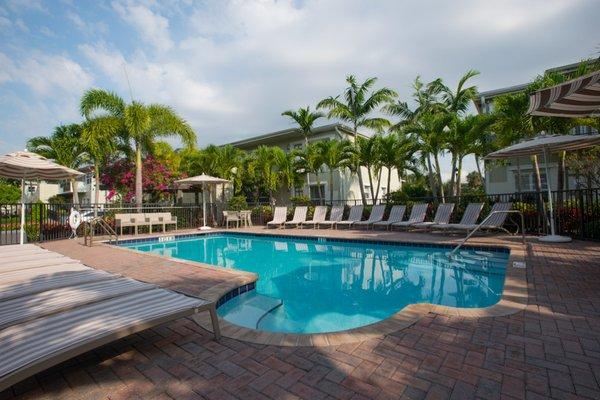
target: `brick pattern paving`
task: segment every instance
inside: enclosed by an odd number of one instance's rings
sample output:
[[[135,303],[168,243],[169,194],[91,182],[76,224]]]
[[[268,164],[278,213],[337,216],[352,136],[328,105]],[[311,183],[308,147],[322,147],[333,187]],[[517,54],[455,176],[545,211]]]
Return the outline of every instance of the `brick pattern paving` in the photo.
[[[525,311],[507,317],[477,318],[455,317],[431,313],[409,328],[373,340],[327,347],[281,347],[252,344],[226,338],[219,343],[190,319],[181,319],[154,329],[148,330],[90,352],[27,380],[0,394],[0,399],[265,399],[443,399],[600,398],[600,246],[596,243],[578,243],[548,246],[534,243],[530,246],[527,276],[529,284],[529,305]],[[224,277],[208,275],[215,283]],[[47,247],[61,247],[58,242]]]

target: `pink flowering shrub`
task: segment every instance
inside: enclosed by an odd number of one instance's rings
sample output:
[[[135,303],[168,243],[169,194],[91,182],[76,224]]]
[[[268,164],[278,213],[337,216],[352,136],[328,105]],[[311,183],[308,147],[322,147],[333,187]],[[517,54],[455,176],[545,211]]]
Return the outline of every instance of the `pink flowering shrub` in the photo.
[[[168,165],[164,164],[150,156],[143,159],[142,172],[142,182],[143,192],[148,201],[152,202],[161,201],[169,198],[171,194],[170,189],[174,187],[174,181],[185,177],[185,175],[171,169]],[[112,200],[116,197],[120,197],[122,201],[129,203],[135,201],[135,163],[127,159],[118,159],[108,163],[103,169],[100,182],[108,188],[107,200]]]

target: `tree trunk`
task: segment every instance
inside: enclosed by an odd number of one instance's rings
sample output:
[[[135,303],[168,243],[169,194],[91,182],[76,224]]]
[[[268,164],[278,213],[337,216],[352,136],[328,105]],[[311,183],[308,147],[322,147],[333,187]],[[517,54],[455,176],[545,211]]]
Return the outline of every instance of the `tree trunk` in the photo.
[[[460,157],[458,159],[458,166],[456,174],[456,191],[455,193],[457,197],[461,196],[462,189],[461,184],[462,167],[463,159],[464,158]]]
[[[518,193],[520,194],[522,190],[521,185],[521,173],[520,162],[520,158],[521,157],[517,156],[517,182],[516,186],[517,192]]]
[[[135,160],[136,167],[135,190],[135,198],[136,206],[138,209],[138,213],[141,209],[142,205],[143,190],[142,181],[142,162],[141,145],[136,142],[136,162]]]
[[[377,188],[375,192],[375,196],[374,203],[377,203],[377,201],[379,198],[379,194],[381,186],[381,182],[382,168],[380,168],[378,173],[377,182]]]
[[[391,183],[391,181],[392,167],[387,167],[388,174],[387,181],[387,188],[386,193],[388,196],[389,199],[389,194],[391,191],[390,187]]]
[[[367,166],[368,172],[368,179],[369,179],[371,198],[373,202],[375,199],[373,184],[371,167],[369,166]]]
[[[77,182],[76,178],[71,178],[71,182],[72,192],[73,193],[72,198],[72,202],[75,207],[77,207],[79,203],[79,200],[77,188]]]
[[[477,170],[482,180],[485,189],[485,176],[483,175],[481,170],[479,156],[475,155],[475,158]]]
[[[445,203],[445,198],[443,184],[438,154],[436,154],[438,153],[434,154],[434,158],[437,176],[439,184],[439,191],[442,202]]]
[[[358,163],[357,168],[357,172],[360,189],[361,200],[363,205],[366,205],[366,199],[365,197],[363,181],[362,172],[361,168],[360,163]],[[358,128],[356,124],[354,124],[354,146],[356,151],[358,151],[358,135],[357,128]]]
[[[456,169],[457,160],[456,155],[452,152],[451,167],[450,188],[449,197],[453,197],[457,191],[455,186],[456,182]]]
[[[99,202],[100,182],[100,176],[99,172],[100,168],[97,162],[96,162],[94,167],[95,179],[95,198],[94,213],[94,217],[97,217],[98,206]]]
[[[566,164],[565,166],[566,158],[566,152],[562,150],[559,154],[558,172],[557,181],[557,206],[562,206],[563,197],[563,193],[561,192],[565,190],[565,172]]]
[[[432,194],[433,196],[437,196],[437,189],[434,176],[433,169],[431,161],[431,157],[428,153],[427,158],[428,173]]]
[[[330,201],[333,206],[333,169],[331,168],[329,168],[329,187]]]

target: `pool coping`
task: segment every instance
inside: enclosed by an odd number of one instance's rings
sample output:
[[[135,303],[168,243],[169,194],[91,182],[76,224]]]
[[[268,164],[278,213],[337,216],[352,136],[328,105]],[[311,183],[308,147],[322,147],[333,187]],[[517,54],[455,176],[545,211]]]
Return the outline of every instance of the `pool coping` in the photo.
[[[510,251],[505,276],[505,281],[502,296],[499,302],[491,306],[482,308],[461,308],[424,303],[411,304],[384,320],[357,328],[337,332],[304,334],[269,332],[238,326],[219,317],[222,335],[231,338],[259,344],[286,346],[323,346],[344,344],[382,337],[393,332],[408,328],[429,313],[466,318],[481,318],[506,316],[514,314],[525,309],[528,303],[528,287],[526,273],[526,268],[517,268],[513,263],[526,261],[526,245],[518,245],[508,243],[500,245],[482,244],[464,246],[470,249],[506,250]],[[232,272],[232,280],[219,284],[198,293],[198,297],[218,303],[236,291],[240,294],[252,289],[259,278],[256,274],[240,270],[232,270],[208,264],[174,258],[113,245],[106,241],[101,244],[150,256],[159,257],[168,260],[220,271]],[[187,236],[191,237],[212,234],[232,233],[251,236],[284,237],[288,238],[319,239],[319,235],[312,234],[301,235],[291,232],[274,234],[270,231],[260,232],[248,232],[216,229],[211,231],[177,235],[176,234],[153,236],[133,240],[137,242],[153,242],[155,238],[166,236]],[[419,240],[409,241],[390,238],[385,238],[376,240],[360,238],[340,238],[327,236],[333,241],[379,243],[384,244],[417,245],[441,247],[455,247],[454,243]],[[209,316],[196,315],[192,318],[206,330],[212,331],[212,325]],[[134,242],[127,240],[122,242]]]

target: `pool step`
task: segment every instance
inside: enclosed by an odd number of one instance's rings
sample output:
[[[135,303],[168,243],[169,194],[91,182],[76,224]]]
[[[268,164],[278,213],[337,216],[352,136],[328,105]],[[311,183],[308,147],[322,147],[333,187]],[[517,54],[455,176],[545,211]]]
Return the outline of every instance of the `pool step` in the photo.
[[[228,310],[223,314],[219,313],[228,321],[237,325],[243,326],[248,328],[257,329],[260,322],[263,317],[270,312],[284,303],[279,299],[259,294],[254,290],[244,293],[224,304],[221,308]]]

